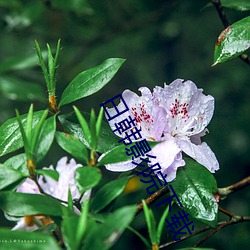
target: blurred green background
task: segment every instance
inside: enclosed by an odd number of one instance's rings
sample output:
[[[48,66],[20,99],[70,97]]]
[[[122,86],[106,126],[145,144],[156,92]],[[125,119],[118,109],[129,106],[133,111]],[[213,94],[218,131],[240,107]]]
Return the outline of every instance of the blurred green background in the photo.
[[[136,92],[140,86],[147,86],[152,90],[154,86],[172,82],[176,78],[190,79],[199,87],[204,89],[204,93],[214,96],[216,101],[215,113],[211,123],[208,128],[210,132],[204,139],[214,151],[220,163],[220,169],[215,175],[219,187],[224,187],[240,180],[250,174],[250,162],[249,158],[250,146],[249,140],[250,136],[249,126],[250,122],[250,101],[249,66],[237,58],[227,63],[212,68],[214,44],[223,27],[215,9],[211,7],[204,8],[209,1],[157,0],[108,0],[104,1],[92,0],[0,0],[0,124],[15,115],[15,108],[19,109],[21,113],[26,113],[31,101],[35,103],[35,109],[38,110],[46,107],[44,100],[46,96],[45,86],[41,70],[38,66],[34,46],[34,39],[38,40],[41,47],[45,50],[48,42],[55,49],[58,38],[62,39],[62,48],[59,58],[59,67],[57,73],[57,95],[59,99],[63,90],[72,79],[83,70],[96,66],[106,59],[112,57],[121,57],[126,59],[125,63],[111,82],[106,87],[96,94],[76,103],[81,110],[89,111],[92,106],[97,111],[101,103],[128,88]],[[250,242],[249,236],[250,230],[250,223],[244,223],[224,229],[202,245],[219,249],[247,249]],[[250,196],[246,189],[232,195],[219,204],[233,213],[241,215],[249,215],[250,209]],[[137,238],[126,232],[112,249],[144,249],[142,245]],[[43,167],[56,162],[65,153],[57,147],[55,142],[53,149],[43,163]],[[133,192],[121,198],[120,205],[139,201],[147,196],[145,191],[144,197]],[[248,15],[250,12],[239,12],[226,9],[226,13],[232,23]],[[21,94],[16,96],[17,88],[26,89],[39,86],[33,95],[29,93],[25,99]],[[142,214],[136,220],[135,226],[146,235],[146,231]],[[191,246],[196,239],[182,243],[177,247]],[[62,108],[62,112],[72,112],[71,106]],[[104,172],[112,178],[116,174]],[[154,212],[161,215],[160,208]],[[6,223],[2,217],[1,224]],[[167,242],[163,237],[162,242]]]

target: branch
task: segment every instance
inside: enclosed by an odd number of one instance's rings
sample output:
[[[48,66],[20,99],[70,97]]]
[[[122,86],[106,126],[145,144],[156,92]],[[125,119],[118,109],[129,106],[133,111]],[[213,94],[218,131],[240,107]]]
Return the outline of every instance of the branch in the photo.
[[[226,28],[231,25],[230,24],[230,23],[226,15],[225,14],[225,13],[221,4],[220,0],[211,0],[211,2],[215,7],[221,20],[225,29]],[[250,65],[250,60],[247,54],[241,54],[239,57],[245,62],[249,65]]]
[[[168,190],[167,186],[164,186],[163,188],[153,194],[147,198],[145,200],[146,204],[149,205],[151,204],[156,200],[164,195],[170,191]],[[142,211],[143,209],[143,204],[141,203],[140,202],[137,206],[137,208],[136,215]]]
[[[219,194],[222,199],[227,197],[225,196],[227,196],[232,193],[240,190],[250,185],[250,176],[247,177],[236,183],[224,188],[219,188],[218,191]]]
[[[210,232],[206,235],[193,246],[196,247],[203,243],[205,241],[210,237],[219,231],[226,227],[230,225],[237,224],[243,222],[245,222],[250,221],[250,217],[248,216],[240,216],[234,215],[231,220],[227,221],[226,221],[219,223],[218,227]]]
[[[218,227],[210,232],[197,243],[193,246],[195,247],[199,245],[214,234],[224,228],[230,225],[250,221],[250,217],[246,216],[240,216],[234,215],[231,220],[227,221],[220,222],[218,223]],[[212,227],[208,226],[207,226],[195,232],[190,235],[181,237],[179,241],[171,241],[162,245],[159,246],[159,249],[162,248],[168,247],[172,245],[176,244],[192,237],[196,235],[212,229],[213,229]]]

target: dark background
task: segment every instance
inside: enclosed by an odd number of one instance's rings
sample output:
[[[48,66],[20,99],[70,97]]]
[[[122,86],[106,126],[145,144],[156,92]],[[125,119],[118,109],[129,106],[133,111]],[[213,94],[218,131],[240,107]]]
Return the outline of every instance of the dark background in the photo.
[[[223,27],[215,9],[211,6],[206,8],[208,1],[187,1],[175,0],[171,1],[149,0],[108,0],[104,1],[92,0],[23,1],[19,0],[4,1],[0,0],[0,62],[16,57],[27,57],[35,53],[33,40],[37,39],[41,47],[46,50],[46,42],[55,48],[58,39],[62,39],[62,48],[59,58],[59,67],[57,73],[57,95],[59,99],[64,88],[78,73],[99,64],[107,58],[116,57],[126,58],[126,62],[112,81],[106,87],[96,94],[76,103],[81,110],[89,111],[92,106],[97,112],[100,103],[127,89],[137,91],[140,86],[147,86],[152,90],[155,85],[163,86],[164,82],[169,83],[178,78],[189,79],[196,83],[199,88],[203,88],[205,94],[209,94],[215,97],[216,103],[214,116],[208,128],[210,133],[204,138],[216,154],[220,164],[220,169],[215,175],[219,187],[224,187],[236,182],[249,175],[250,169],[249,154],[250,150],[249,145],[250,134],[249,130],[250,118],[249,106],[250,102],[249,66],[238,58],[212,68],[214,44]],[[246,249],[249,244],[249,223],[244,223],[227,228],[213,236],[204,246],[220,249]],[[246,189],[232,195],[224,201],[219,204],[233,213],[241,215],[249,215],[249,194]],[[21,113],[26,113],[30,103],[12,100],[0,90],[0,124],[15,115],[14,110],[17,106]],[[39,67],[20,70],[13,70],[3,74],[22,80],[43,86],[46,92],[42,74]],[[112,249],[140,249],[141,245],[135,236],[126,233]],[[41,165],[55,164],[64,153],[55,145]],[[239,12],[226,9],[226,13],[232,23],[248,15],[250,12]],[[140,215],[135,226],[147,235],[142,215]],[[142,198],[132,193],[120,201],[126,203],[126,199],[134,199],[138,201]],[[34,101],[36,111],[46,107],[44,103]],[[178,247],[192,246],[191,242],[183,242]],[[61,112],[69,112],[73,109],[68,105]],[[166,242],[163,235],[162,242]],[[161,213],[157,209],[155,213]],[[220,219],[226,219],[223,215]]]

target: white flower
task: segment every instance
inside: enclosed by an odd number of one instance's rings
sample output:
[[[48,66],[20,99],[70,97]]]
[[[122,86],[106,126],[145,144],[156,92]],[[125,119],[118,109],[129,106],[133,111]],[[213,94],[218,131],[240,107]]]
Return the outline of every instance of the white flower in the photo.
[[[207,126],[211,119],[214,111],[214,97],[202,94],[203,89],[198,89],[192,81],[184,81],[181,79],[177,79],[169,85],[162,87],[155,86],[152,94],[147,87],[140,88],[142,95],[139,96],[131,91],[125,90],[122,95],[129,109],[130,110],[108,122],[113,130],[115,130],[115,124],[130,116],[136,119],[136,126],[141,129],[141,134],[143,139],[161,142],[153,148],[149,154],[156,156],[156,159],[152,160],[149,166],[158,162],[161,166],[164,174],[167,174],[167,181],[172,181],[176,176],[177,168],[185,165],[185,161],[182,158],[182,151],[204,166],[212,173],[219,169],[219,164],[214,154],[210,148],[205,142],[201,142],[201,137],[205,135]],[[112,171],[119,171],[130,170],[136,167],[131,160],[116,164],[107,164],[106,168]],[[116,112],[115,107],[107,110],[112,115]],[[124,104],[121,102],[118,106],[118,110],[122,109]],[[116,132],[117,136],[124,137],[124,135]]]
[[[78,191],[74,177],[76,169],[82,165],[76,164],[75,160],[71,159],[67,164],[67,157],[64,157],[59,160],[55,169],[52,165],[48,168],[43,168],[46,169],[56,170],[59,174],[59,178],[57,182],[55,180],[46,176],[39,176],[38,182],[41,187],[45,193],[63,201],[68,201],[68,190],[70,190],[73,199],[79,199],[80,195],[79,191]],[[21,230],[19,229],[30,231],[38,230],[38,226],[33,223],[34,219],[38,224],[45,225],[52,222],[48,217],[42,216],[25,216],[19,220],[16,226],[11,230]],[[18,192],[24,193],[41,194],[35,182],[28,178],[15,190]],[[87,190],[84,194],[80,202],[90,197],[91,190]],[[78,212],[76,209],[75,211],[77,214]]]

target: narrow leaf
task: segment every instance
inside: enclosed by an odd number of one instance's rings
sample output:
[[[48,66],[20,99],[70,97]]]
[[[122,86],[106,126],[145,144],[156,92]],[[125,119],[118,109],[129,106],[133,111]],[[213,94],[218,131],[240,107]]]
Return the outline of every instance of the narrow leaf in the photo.
[[[167,206],[165,210],[160,219],[157,229],[157,244],[159,245],[160,243],[162,232],[164,225],[166,217],[167,218],[169,211],[169,206]]]

